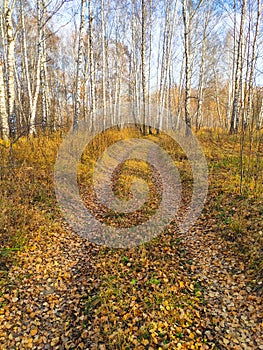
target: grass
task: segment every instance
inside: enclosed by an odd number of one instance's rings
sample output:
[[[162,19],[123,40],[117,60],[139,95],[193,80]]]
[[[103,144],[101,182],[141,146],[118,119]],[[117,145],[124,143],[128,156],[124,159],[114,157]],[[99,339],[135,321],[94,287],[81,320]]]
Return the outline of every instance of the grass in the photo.
[[[39,228],[43,227],[45,231],[49,230],[53,220],[58,214],[53,188],[53,166],[57,149],[61,141],[58,136],[52,135],[47,142],[44,138],[25,139],[21,139],[13,146],[13,159],[15,166],[11,166],[6,168],[2,168],[0,187],[0,227],[1,231],[0,242],[0,264],[2,271],[7,269],[12,265],[12,260],[16,258],[16,253],[26,247],[29,241]],[[2,164],[7,164],[9,154],[6,148],[1,154],[1,160]]]
[[[45,219],[54,220],[59,214],[53,188],[53,168],[57,151],[62,140],[59,134],[53,134],[47,137],[43,136],[36,138],[21,138],[13,147],[13,157],[11,162],[7,143],[2,142],[7,148],[1,147],[0,165],[1,169],[0,199],[1,255],[1,267],[5,266],[12,256],[27,243],[32,231],[41,225],[45,226]],[[212,207],[217,213],[219,225],[227,226],[227,232],[234,237],[245,235],[253,230],[253,222],[258,223],[263,211],[262,196],[262,177],[263,159],[258,156],[258,152],[262,152],[259,143],[260,136],[255,137],[251,152],[250,142],[246,141],[244,160],[245,167],[244,172],[245,176],[242,196],[239,192],[240,178],[239,159],[240,149],[239,140],[236,135],[230,137],[222,133],[215,134],[203,131],[198,136],[207,158],[210,171],[210,193],[213,202]],[[150,187],[150,198],[142,216],[146,218],[154,213],[160,200],[160,194],[154,190],[151,174],[153,170],[148,164],[143,161],[128,160],[118,170],[114,190],[116,195],[126,200],[131,198],[130,186],[135,177],[139,174],[147,183]],[[111,130],[96,137],[90,145],[86,148],[79,166],[79,181],[82,185],[80,191],[87,191],[91,184],[92,173],[97,160],[106,148],[117,141],[131,137],[141,137],[138,129],[124,129],[120,131]],[[179,169],[181,178],[185,185],[191,183],[192,177],[187,158],[183,151],[170,137],[163,135],[149,135],[148,139],[159,143],[173,158]],[[121,218],[117,216],[116,220],[118,225]],[[253,153],[253,146],[257,153]],[[112,222],[112,213],[109,218]],[[255,237],[255,241],[261,240]],[[251,226],[249,230],[247,223]]]

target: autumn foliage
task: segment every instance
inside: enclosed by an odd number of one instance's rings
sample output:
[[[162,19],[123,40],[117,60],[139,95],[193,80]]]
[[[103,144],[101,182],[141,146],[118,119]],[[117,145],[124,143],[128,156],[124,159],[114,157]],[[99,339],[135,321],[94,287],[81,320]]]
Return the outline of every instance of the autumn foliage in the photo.
[[[172,222],[155,240],[136,248],[121,250],[94,245],[73,233],[63,220],[56,202],[53,186],[53,166],[61,138],[59,134],[34,138],[20,138],[12,147],[6,142],[1,144],[1,202],[0,221],[1,233],[0,268],[1,278],[0,309],[0,348],[42,349],[45,345],[55,349],[63,348],[68,349],[190,349],[234,348],[234,344],[244,344],[253,350],[260,339],[260,296],[262,292],[263,261],[262,252],[262,171],[262,160],[255,157],[248,139],[245,143],[242,193],[240,193],[240,143],[238,137],[201,131],[198,135],[209,163],[210,181],[209,195],[202,215],[187,236],[177,236],[176,222]],[[88,146],[79,165],[79,178],[82,197],[90,208],[92,196],[90,177],[94,164],[104,149],[117,140],[141,134],[137,129],[111,130],[101,135]],[[184,202],[188,202],[191,192],[191,173],[188,162],[182,151],[164,135],[153,135],[147,137],[155,140],[173,156],[184,184]],[[129,182],[133,176],[140,176],[151,183],[150,168],[141,164],[130,162],[116,178],[115,192],[129,197]],[[259,153],[263,151],[259,134],[253,144]],[[121,218],[107,216],[108,221],[121,222]],[[215,287],[216,283],[226,284],[224,288]],[[228,294],[228,287],[235,292],[233,296]],[[146,209],[142,215],[151,215]]]

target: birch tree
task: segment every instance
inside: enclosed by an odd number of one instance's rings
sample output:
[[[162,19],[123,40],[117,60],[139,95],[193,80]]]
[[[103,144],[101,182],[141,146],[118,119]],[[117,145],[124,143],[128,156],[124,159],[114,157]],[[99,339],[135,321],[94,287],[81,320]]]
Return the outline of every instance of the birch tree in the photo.
[[[5,2],[5,13],[6,27],[7,49],[7,87],[8,107],[8,111],[10,131],[10,134],[13,138],[16,134],[16,123],[15,100],[15,39],[12,21],[12,9],[8,7],[7,2]]]
[[[161,62],[160,84],[159,91],[159,127],[162,128],[163,121],[163,117],[165,105],[166,103],[166,107],[168,107],[171,91],[170,93],[169,80],[170,70],[171,66],[172,52],[174,33],[176,20],[177,8],[177,0],[175,2],[168,0],[166,5],[165,14],[165,23],[163,35],[163,45],[161,57],[162,57]]]
[[[6,103],[6,99],[5,82],[4,77],[3,62],[0,62],[0,110],[1,122],[1,126],[2,136],[4,140],[7,140],[9,137],[9,131],[8,116]]]
[[[47,127],[49,120],[50,97],[48,82],[47,59],[47,33],[46,29],[48,16],[47,11],[47,5],[44,0],[42,0],[41,16],[43,25],[42,40],[41,39],[42,50],[40,70],[40,81],[42,101],[41,100],[42,108],[42,127],[43,131],[45,131]],[[50,127],[54,128],[53,127],[50,122]]]
[[[231,118],[230,133],[234,133],[238,130],[239,122],[239,109],[238,111],[240,100],[239,102],[242,85],[242,71],[243,63],[242,54],[242,50],[244,38],[244,30],[245,20],[246,14],[247,0],[242,0],[241,16],[239,34],[238,42],[237,53],[235,68],[234,94],[232,112]]]
[[[205,12],[204,14],[203,25],[203,31],[201,49],[201,59],[199,73],[198,95],[198,102],[196,116],[196,130],[199,130],[201,125],[202,117],[203,96],[205,73],[205,66],[207,50],[207,45],[208,27],[211,14],[211,11],[209,7]],[[217,80],[216,82],[216,88],[217,86]]]
[[[37,51],[35,69],[34,79],[35,81],[34,91],[32,99],[29,127],[29,133],[31,134],[35,134],[36,132],[36,124],[37,104],[38,100],[40,91],[41,77],[41,67],[42,57],[43,33],[42,10],[42,0],[37,0],[37,30],[38,34],[37,39]]]
[[[184,32],[184,40],[185,62],[185,121],[186,125],[190,128],[191,127],[190,112],[190,101],[191,85],[190,64],[190,42],[191,22],[191,18],[189,14],[188,7],[188,0],[183,0],[182,10],[183,14]]]
[[[146,73],[146,5],[145,0],[142,0],[141,5],[141,57],[141,71],[142,91],[142,113],[143,129],[143,133],[145,136],[147,130],[146,125]]]
[[[191,95],[191,89],[192,71],[191,67],[192,63],[191,40],[191,37],[193,29],[193,21],[197,12],[203,1],[204,0],[199,0],[195,8],[193,8],[193,4],[188,0],[182,0],[182,11],[184,31],[184,44],[185,66],[185,122],[188,127],[187,133],[191,127],[190,103]]]
[[[105,12],[104,4],[104,0],[100,0],[101,12],[101,20],[102,40],[102,44],[101,42],[102,48],[102,87],[103,107],[103,123],[104,123],[103,127],[105,130],[106,107],[107,103],[106,98],[106,78],[107,80],[106,73],[107,64],[106,53],[106,28],[104,12]]]
[[[74,114],[73,125],[73,129],[77,131],[80,116],[81,112],[81,87],[82,83],[81,79],[82,73],[83,58],[84,40],[85,18],[85,16],[86,0],[81,0],[81,4],[80,25],[79,30],[78,51],[77,59],[76,80],[76,84],[75,103]]]
[[[21,32],[22,40],[21,46],[22,48],[23,70],[25,82],[26,89],[25,93],[27,93],[29,106],[29,111],[26,111],[30,116],[32,111],[33,105],[32,90],[32,86],[30,76],[29,68],[28,51],[28,44],[26,34],[25,20],[24,1],[20,0],[20,8],[21,24],[21,28],[22,34]]]
[[[259,28],[261,20],[263,3],[262,5],[261,0],[257,0],[256,5],[257,6],[256,13],[256,18],[255,29],[251,52],[251,58],[249,75],[248,88],[248,102],[247,111],[246,124],[249,125],[251,120],[252,107],[253,99],[253,92],[254,88],[253,84],[257,54],[257,45],[259,33]]]
[[[93,7],[92,0],[88,0],[88,16],[89,20],[88,25],[89,48],[89,54],[88,52],[89,58],[90,82],[90,108],[91,128],[95,127],[94,126],[95,121],[94,118],[94,113],[96,109],[96,105],[95,86],[95,69],[94,52],[94,48],[93,27]]]
[[[132,2],[131,30],[132,34],[131,56],[130,75],[130,85],[132,86],[131,90],[132,94],[133,106],[133,116],[136,124],[138,120],[138,115],[140,115],[141,111],[140,97],[141,91],[141,87],[140,80],[138,75],[139,67],[140,62],[138,52],[138,43],[140,40],[138,34],[137,28],[136,5],[134,0]]]

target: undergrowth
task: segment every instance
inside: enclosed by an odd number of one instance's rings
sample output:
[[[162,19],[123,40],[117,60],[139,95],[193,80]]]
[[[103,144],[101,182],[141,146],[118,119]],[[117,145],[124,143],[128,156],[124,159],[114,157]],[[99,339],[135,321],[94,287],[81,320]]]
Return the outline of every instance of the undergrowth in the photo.
[[[253,139],[248,138],[244,146],[243,163],[243,174],[242,193],[240,193],[240,140],[238,135],[230,136],[219,132],[215,133],[201,131],[198,136],[207,158],[210,174],[209,195],[205,210],[216,217],[219,232],[248,263],[250,273],[256,278],[262,278],[263,272],[262,248],[263,244],[262,223],[263,206],[262,197],[262,152],[262,135],[256,134]],[[58,148],[62,141],[60,133],[55,133],[48,136],[43,136],[28,138],[24,137],[20,139],[13,145],[11,155],[8,143],[1,141],[0,169],[1,180],[0,185],[0,271],[2,278],[16,259],[16,252],[25,249],[29,241],[34,238],[34,234],[41,225],[43,231],[48,230],[53,223],[61,220],[59,209],[56,202],[53,185],[53,168]],[[119,140],[131,137],[141,137],[138,129],[124,129],[119,131],[111,130],[100,135],[86,148],[79,166],[79,182],[86,187],[90,184],[92,172],[97,159],[108,146]],[[183,190],[191,185],[192,177],[187,158],[182,149],[170,138],[162,134],[148,136],[149,139],[160,144],[174,159],[179,168],[181,179],[186,185]],[[138,167],[138,163],[129,163],[123,168],[127,175],[120,177],[118,185],[115,189],[115,194],[129,198],[129,188],[134,174],[128,175],[129,171]],[[158,194],[152,197],[152,203],[158,202]],[[151,169],[147,168],[145,172],[147,178]],[[145,166],[141,164],[139,168]]]

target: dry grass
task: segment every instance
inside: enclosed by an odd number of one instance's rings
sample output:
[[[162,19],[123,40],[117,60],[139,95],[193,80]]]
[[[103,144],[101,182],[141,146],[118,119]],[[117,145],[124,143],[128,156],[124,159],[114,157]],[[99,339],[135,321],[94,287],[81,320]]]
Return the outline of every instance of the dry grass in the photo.
[[[15,252],[22,249],[40,225],[45,231],[53,221],[60,220],[60,213],[56,203],[53,186],[53,168],[57,151],[62,140],[60,134],[53,134],[49,136],[41,136],[37,138],[21,138],[13,146],[11,159],[7,143],[2,142],[0,161],[1,171],[0,196],[0,242],[1,246],[0,255],[0,267],[3,276],[15,257]],[[254,135],[251,145],[251,136],[247,138],[244,149],[243,163],[244,167],[243,191],[240,195],[240,140],[238,135],[230,136],[222,133],[214,133],[201,131],[198,136],[208,160],[210,172],[210,186],[209,195],[212,215],[217,215],[218,224],[225,237],[232,240],[235,249],[239,248],[249,261],[252,270],[263,271],[262,260],[262,233],[261,218],[263,213],[262,194],[262,167],[262,137],[259,133]],[[79,167],[79,180],[85,184],[89,184],[94,165],[101,154],[108,146],[119,140],[131,137],[140,137],[140,130],[127,128],[119,131],[111,130],[98,136],[87,148],[82,157],[82,162]],[[163,135],[149,135],[149,139],[160,144],[164,148],[173,156],[179,168],[182,179],[187,183],[191,184],[191,175],[185,154],[170,138]],[[129,187],[133,177],[129,173],[135,165],[131,163],[126,165],[125,174],[120,177],[116,191],[129,197]],[[149,173],[149,169],[145,168],[145,175]],[[144,163],[139,166],[143,172]]]

